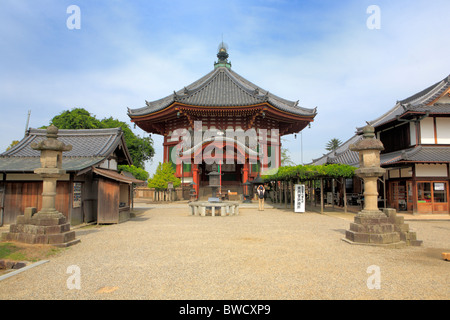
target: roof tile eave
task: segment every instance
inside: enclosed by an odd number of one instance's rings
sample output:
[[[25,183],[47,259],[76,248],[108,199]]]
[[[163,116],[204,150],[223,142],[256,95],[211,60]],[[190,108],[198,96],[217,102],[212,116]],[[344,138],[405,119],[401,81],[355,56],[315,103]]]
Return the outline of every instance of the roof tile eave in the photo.
[[[296,102],[287,100],[270,93],[244,78],[232,70],[220,66],[198,80],[169,96],[152,102],[147,102],[147,107],[136,109],[128,109],[128,114],[131,118],[141,116],[148,115],[168,107],[174,102],[178,102],[194,106],[204,107],[217,106],[241,106],[254,105],[270,101],[273,106],[278,109],[300,115],[313,116],[317,114],[316,109],[309,109],[296,106]],[[223,90],[228,93],[224,96],[229,100],[223,99],[224,95],[218,95]],[[220,96],[220,100],[216,99]]]

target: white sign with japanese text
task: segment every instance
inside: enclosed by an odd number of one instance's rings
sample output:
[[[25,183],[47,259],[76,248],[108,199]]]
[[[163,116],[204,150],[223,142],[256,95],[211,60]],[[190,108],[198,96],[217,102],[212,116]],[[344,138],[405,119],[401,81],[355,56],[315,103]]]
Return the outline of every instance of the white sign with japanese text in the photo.
[[[294,209],[296,213],[303,212],[305,212],[305,185],[301,185],[297,184],[295,186],[295,204]]]

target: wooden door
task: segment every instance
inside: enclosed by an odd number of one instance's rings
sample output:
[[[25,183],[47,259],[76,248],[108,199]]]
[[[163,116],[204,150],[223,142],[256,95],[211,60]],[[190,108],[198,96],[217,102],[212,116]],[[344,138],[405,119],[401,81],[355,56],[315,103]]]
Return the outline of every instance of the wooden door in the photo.
[[[106,179],[99,179],[98,186],[98,210],[97,223],[119,223],[119,213],[120,191],[120,186],[118,182]]]

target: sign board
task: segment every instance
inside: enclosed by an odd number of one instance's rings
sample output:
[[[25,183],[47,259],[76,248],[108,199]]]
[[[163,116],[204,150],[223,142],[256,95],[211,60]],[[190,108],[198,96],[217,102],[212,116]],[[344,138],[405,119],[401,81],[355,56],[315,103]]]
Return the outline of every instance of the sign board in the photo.
[[[81,198],[82,183],[78,182],[74,182],[73,185],[73,208],[77,208],[81,207],[81,202],[82,196]]]
[[[434,190],[437,191],[445,191],[445,184],[443,183],[434,183]]]
[[[298,213],[299,212],[305,212],[305,185],[301,185],[297,184],[295,186],[295,197],[294,212]]]
[[[168,188],[169,190],[173,189],[173,182],[168,182]]]
[[[333,196],[332,192],[327,192],[327,204],[332,204],[333,200]]]

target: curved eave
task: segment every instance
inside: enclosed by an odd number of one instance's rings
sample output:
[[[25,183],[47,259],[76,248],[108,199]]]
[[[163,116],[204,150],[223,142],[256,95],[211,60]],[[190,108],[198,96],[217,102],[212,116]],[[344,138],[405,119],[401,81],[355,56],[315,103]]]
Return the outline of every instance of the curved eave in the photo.
[[[191,107],[206,108],[241,108],[267,103],[282,111],[303,116],[310,116],[314,117],[316,114],[316,109],[310,109],[299,107],[297,102],[287,100],[279,97],[257,86],[233,71],[226,68],[219,67],[212,71],[200,79],[188,86],[164,98],[150,102],[146,101],[146,106],[138,109],[128,109],[128,116],[132,119],[137,119],[159,113],[165,110],[174,104],[187,105]]]
[[[130,115],[131,121],[137,123],[143,121],[152,120],[160,118],[164,118],[171,114],[174,115],[180,110],[183,109],[202,112],[207,113],[215,113],[220,112],[224,113],[236,111],[252,109],[253,108],[257,108],[265,110],[269,110],[279,115],[283,115],[287,118],[291,119],[295,119],[308,120],[312,121],[317,114],[316,110],[312,113],[303,114],[301,113],[293,113],[288,111],[282,110],[273,105],[269,103],[265,102],[258,104],[249,105],[229,106],[206,106],[190,105],[177,102],[173,102],[173,103],[163,109],[147,114],[136,116],[138,115]]]

